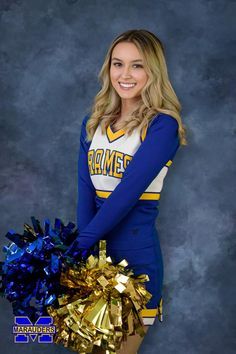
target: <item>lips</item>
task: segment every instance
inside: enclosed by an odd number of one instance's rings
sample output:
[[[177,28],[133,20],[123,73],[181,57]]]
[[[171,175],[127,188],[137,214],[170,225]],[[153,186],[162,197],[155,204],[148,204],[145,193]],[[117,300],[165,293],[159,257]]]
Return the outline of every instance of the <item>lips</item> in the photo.
[[[135,83],[127,83],[119,82],[119,85],[123,88],[131,88],[135,86],[137,84]]]

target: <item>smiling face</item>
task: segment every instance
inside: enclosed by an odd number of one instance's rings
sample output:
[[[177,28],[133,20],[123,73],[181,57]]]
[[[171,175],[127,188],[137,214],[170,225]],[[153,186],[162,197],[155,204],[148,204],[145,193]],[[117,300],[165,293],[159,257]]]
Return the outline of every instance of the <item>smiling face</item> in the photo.
[[[133,102],[140,98],[140,94],[148,79],[148,75],[144,69],[144,63],[143,58],[140,53],[135,44],[130,42],[119,42],[113,49],[111,59],[110,74],[110,78],[112,85],[118,94],[122,99],[129,100]]]

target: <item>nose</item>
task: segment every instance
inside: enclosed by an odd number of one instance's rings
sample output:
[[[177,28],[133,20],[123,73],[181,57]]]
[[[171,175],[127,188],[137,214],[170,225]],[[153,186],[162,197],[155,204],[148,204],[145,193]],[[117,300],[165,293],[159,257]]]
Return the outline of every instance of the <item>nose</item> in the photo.
[[[130,70],[128,66],[126,67],[124,67],[122,73],[121,77],[122,75],[122,78],[126,78],[131,77]]]

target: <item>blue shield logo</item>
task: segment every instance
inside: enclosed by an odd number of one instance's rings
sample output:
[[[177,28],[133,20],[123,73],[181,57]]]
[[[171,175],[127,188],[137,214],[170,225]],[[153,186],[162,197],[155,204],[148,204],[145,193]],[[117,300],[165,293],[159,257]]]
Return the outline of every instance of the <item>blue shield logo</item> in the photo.
[[[29,343],[29,338],[31,338],[33,342],[38,338],[38,343],[53,343],[53,334],[57,332],[54,324],[53,326],[53,318],[50,316],[40,316],[34,324],[31,321],[27,316],[15,316],[14,319],[13,331],[14,337],[14,343]]]

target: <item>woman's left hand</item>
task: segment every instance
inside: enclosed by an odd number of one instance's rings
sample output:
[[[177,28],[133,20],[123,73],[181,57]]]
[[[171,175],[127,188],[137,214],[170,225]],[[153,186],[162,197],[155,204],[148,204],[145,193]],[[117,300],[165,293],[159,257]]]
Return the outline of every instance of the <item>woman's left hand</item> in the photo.
[[[80,247],[79,237],[77,237],[68,248],[64,255],[71,258],[76,259],[80,256],[81,256],[82,252],[86,251],[86,249]]]

